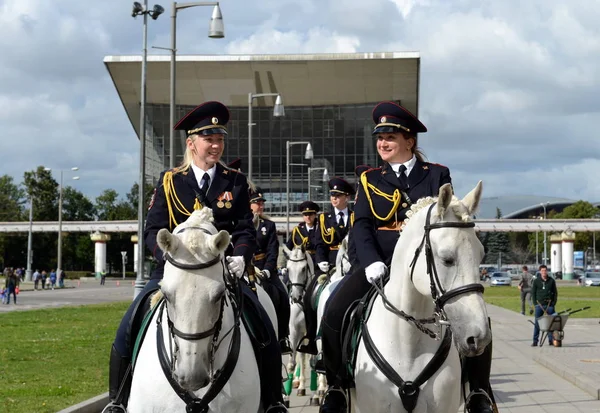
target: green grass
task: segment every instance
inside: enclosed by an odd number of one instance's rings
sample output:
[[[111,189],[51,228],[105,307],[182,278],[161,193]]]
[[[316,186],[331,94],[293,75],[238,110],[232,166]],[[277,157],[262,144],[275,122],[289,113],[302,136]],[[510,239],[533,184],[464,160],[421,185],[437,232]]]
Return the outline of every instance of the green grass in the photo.
[[[114,336],[119,323],[130,302],[5,313],[0,315],[0,411],[8,413],[38,413],[55,412],[107,391],[109,355]]]
[[[570,308],[574,310],[589,306],[592,308],[572,315],[573,318],[600,318],[600,288],[586,287],[564,286],[558,285],[558,302],[555,310],[559,312]],[[499,306],[519,313],[521,308],[520,299],[520,291],[515,287],[490,287],[486,284],[486,289],[484,294],[484,298],[487,303]]]

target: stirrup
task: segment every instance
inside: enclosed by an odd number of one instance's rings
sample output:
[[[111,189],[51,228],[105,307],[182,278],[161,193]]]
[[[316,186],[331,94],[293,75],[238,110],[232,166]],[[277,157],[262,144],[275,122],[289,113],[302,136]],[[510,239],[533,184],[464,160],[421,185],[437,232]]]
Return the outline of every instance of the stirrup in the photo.
[[[344,407],[344,408],[347,413],[348,409],[349,403],[347,394],[345,390],[342,386],[338,385],[330,385],[323,396],[321,406],[319,410],[320,413],[324,404],[329,394],[337,392],[337,393],[341,393],[344,399],[345,406]]]
[[[274,410],[275,409],[280,409],[276,411],[283,412],[289,412],[285,405],[279,402],[276,402],[267,408],[264,412],[264,413],[268,413]]]
[[[487,392],[481,389],[477,389],[479,390],[474,390],[470,392],[466,399],[464,403],[464,413],[469,413],[471,412],[467,410],[467,407],[472,397],[476,395],[481,395],[485,397],[488,401],[494,412],[498,412],[497,407]]]
[[[126,407],[122,404],[115,404],[115,402],[111,401],[102,411],[101,413],[127,413],[127,411]]]

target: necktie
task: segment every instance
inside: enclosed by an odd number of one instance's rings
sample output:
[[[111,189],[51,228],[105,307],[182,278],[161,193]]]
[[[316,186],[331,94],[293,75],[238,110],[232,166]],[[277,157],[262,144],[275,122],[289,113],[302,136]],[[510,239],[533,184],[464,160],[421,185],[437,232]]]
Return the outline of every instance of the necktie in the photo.
[[[343,227],[344,225],[344,214],[341,210],[338,214],[339,215],[339,219],[338,222],[339,226]]]
[[[408,182],[407,176],[406,176],[405,172],[407,169],[406,167],[403,163],[399,168],[399,173],[398,178],[401,188],[405,189],[409,187]]]
[[[203,194],[207,194],[210,183],[210,178],[208,173],[205,173],[203,176],[201,183],[201,190],[205,193]]]

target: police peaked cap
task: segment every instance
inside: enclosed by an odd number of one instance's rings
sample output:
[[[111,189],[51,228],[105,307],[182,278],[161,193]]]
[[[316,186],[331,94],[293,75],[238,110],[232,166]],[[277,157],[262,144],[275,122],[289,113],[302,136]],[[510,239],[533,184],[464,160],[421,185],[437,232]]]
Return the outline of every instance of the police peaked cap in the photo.
[[[228,108],[224,104],[214,101],[201,104],[184,116],[174,127],[175,130],[185,130],[187,137],[197,134],[205,136],[215,134],[222,134],[227,135],[226,125],[230,116]]]
[[[330,195],[338,195],[336,194],[350,195],[354,193],[354,190],[351,184],[350,184],[344,179],[337,177],[333,178],[329,180]]]
[[[302,203],[301,203],[299,207],[299,211],[303,214],[315,214],[320,211],[320,209],[319,205],[314,202],[310,201],[306,201]]]
[[[374,109],[372,113],[373,120],[376,125],[373,131],[373,135],[381,133],[388,133],[407,132],[413,134],[427,132],[427,128],[409,111],[405,108],[393,102],[380,102]]]
[[[263,192],[261,188],[257,187],[253,190],[250,190],[249,196],[250,200],[250,203],[256,203],[260,201],[266,201],[266,200],[263,196]]]

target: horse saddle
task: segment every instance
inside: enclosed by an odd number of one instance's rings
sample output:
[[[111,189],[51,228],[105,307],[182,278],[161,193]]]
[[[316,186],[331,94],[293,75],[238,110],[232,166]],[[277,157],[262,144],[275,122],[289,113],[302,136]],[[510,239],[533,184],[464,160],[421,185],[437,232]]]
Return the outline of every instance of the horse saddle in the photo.
[[[147,330],[148,325],[151,318],[150,314],[153,314],[150,304],[152,295],[161,288],[157,286],[156,288],[146,291],[143,297],[139,300],[134,308],[128,321],[126,336],[126,346],[134,360],[137,355],[137,352]]]
[[[354,372],[358,347],[361,341],[363,325],[367,322],[371,312],[373,304],[377,295],[377,291],[372,285],[367,293],[359,300],[354,301],[346,311],[343,321],[340,335],[341,339],[341,351],[343,371],[344,377],[340,377],[347,383],[353,383],[354,379]],[[384,286],[390,278],[386,277],[382,280]]]
[[[255,294],[249,289],[244,289],[242,293],[245,297],[243,297],[242,312],[242,321],[252,341],[255,352],[258,357],[258,351],[268,346],[271,341],[271,337],[269,330],[266,326],[266,323],[270,323],[270,320],[263,320],[262,313],[263,313],[249,294]]]

